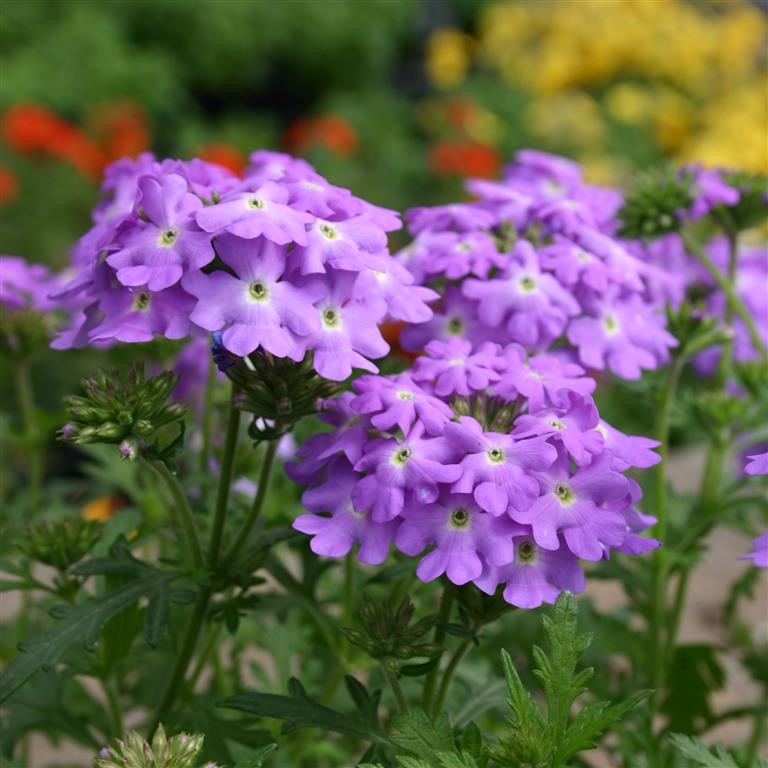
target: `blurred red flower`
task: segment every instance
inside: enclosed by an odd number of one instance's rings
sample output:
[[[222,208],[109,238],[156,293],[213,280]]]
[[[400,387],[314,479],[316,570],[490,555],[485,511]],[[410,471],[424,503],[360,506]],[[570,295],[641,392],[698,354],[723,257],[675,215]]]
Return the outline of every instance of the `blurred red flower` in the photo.
[[[17,197],[19,188],[18,182],[14,174],[8,169],[0,166],[0,205],[4,205],[10,203]]]
[[[141,106],[133,102],[128,101],[111,104],[97,108],[89,113],[89,122],[93,126],[110,161],[126,156],[135,158],[150,147],[150,138],[145,114]]]
[[[458,141],[443,140],[432,147],[429,157],[429,163],[432,170],[439,176],[452,176],[486,178],[493,178],[497,176],[501,167],[501,157],[497,149],[490,145],[478,142],[462,140]]]
[[[195,154],[203,160],[219,165],[232,171],[240,176],[246,165],[246,160],[242,153],[234,147],[225,143],[211,143],[203,146]]]
[[[357,151],[359,144],[358,132],[344,119],[335,115],[324,115],[315,117],[301,117],[294,121],[283,134],[283,142],[290,151],[300,154],[304,154],[314,146],[321,146],[333,154],[341,156],[351,156]]]

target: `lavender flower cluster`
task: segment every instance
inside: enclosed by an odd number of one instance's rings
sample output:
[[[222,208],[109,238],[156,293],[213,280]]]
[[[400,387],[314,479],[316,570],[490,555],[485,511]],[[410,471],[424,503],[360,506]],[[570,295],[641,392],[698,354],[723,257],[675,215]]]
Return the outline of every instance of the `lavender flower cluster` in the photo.
[[[159,335],[173,340],[204,332],[221,332],[222,345],[235,355],[244,356],[258,350],[299,361],[311,350],[316,371],[325,378],[342,381],[356,368],[376,372],[372,361],[390,351],[377,326],[386,318],[418,323],[432,317],[426,302],[436,297],[431,290],[415,285],[411,274],[387,252],[387,233],[401,226],[396,213],[373,205],[326,181],[306,162],[281,154],[263,151],[254,153],[243,179],[220,167],[199,160],[158,162],[150,155],[113,164],[106,173],[102,202],[95,208],[93,228],[77,243],[72,256],[76,275],[61,295],[76,311],[75,322],[54,341],[55,348],[114,342],[145,342]]]
[[[310,546],[316,554],[341,558],[359,543],[358,559],[376,565],[386,558],[391,544],[408,556],[422,555],[416,573],[425,582],[445,575],[454,585],[472,583],[492,595],[501,583],[506,601],[524,609],[554,601],[561,590],[582,591],[585,583],[579,560],[598,561],[616,551],[637,555],[657,547],[659,542],[638,534],[655,521],[637,510],[641,488],[623,472],[631,467],[648,467],[658,462],[654,440],[625,435],[601,420],[591,396],[596,383],[578,366],[549,355],[527,355],[518,344],[503,347],[488,341],[474,351],[468,341],[453,339],[448,342],[433,340],[409,372],[387,376],[364,376],[353,383],[353,390],[328,403],[323,418],[334,430],[311,437],[298,449],[299,460],[286,468],[293,480],[309,486],[301,500],[310,513],[299,516],[293,526],[312,537]]]
[[[405,349],[420,350],[429,339],[465,338],[475,345],[490,341],[504,345],[517,342],[530,352],[544,352],[556,341],[575,352],[576,361],[596,371],[608,369],[625,379],[638,379],[644,369],[654,369],[665,363],[676,341],[665,329],[664,303],[671,278],[666,271],[633,254],[634,243],[617,238],[617,212],[623,200],[617,191],[585,184],[579,166],[569,160],[529,150],[520,151],[501,182],[471,181],[466,186],[476,201],[409,211],[406,216],[414,240],[399,256],[418,281],[443,287],[443,304],[430,322],[407,328],[401,340]]]

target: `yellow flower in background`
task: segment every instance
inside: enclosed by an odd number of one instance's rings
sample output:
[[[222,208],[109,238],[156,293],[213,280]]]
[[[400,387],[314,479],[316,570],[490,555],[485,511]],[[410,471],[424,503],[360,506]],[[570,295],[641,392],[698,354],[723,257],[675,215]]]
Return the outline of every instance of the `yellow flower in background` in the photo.
[[[691,132],[695,116],[691,103],[687,98],[670,89],[662,88],[654,92],[655,109],[653,114],[652,123],[653,134],[659,146],[670,152],[675,152],[681,148]]]
[[[697,161],[706,165],[739,168],[768,174],[768,77],[764,75],[754,78],[709,104],[702,114],[701,128],[681,150],[679,156],[682,161]]]
[[[113,517],[116,511],[125,506],[125,502],[121,498],[114,496],[105,495],[97,498],[84,506],[81,510],[81,517],[85,520],[104,522]]]
[[[543,141],[554,144],[578,147],[588,147],[598,145],[603,139],[605,126],[601,117],[597,103],[590,95],[582,91],[569,91],[535,99],[528,108],[525,115],[526,125],[531,134]]]
[[[605,98],[605,104],[609,114],[618,121],[632,125],[641,125],[647,122],[654,113],[655,107],[653,95],[648,89],[635,84],[625,83],[620,83],[609,90]]]
[[[438,88],[449,88],[460,84],[464,79],[471,64],[475,39],[458,30],[446,28],[437,30],[431,34],[427,41],[426,50],[426,72],[431,83]]]

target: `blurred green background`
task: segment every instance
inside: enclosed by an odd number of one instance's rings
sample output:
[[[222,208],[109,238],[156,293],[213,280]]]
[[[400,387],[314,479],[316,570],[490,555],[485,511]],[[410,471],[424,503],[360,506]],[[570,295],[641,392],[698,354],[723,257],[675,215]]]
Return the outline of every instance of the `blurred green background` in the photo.
[[[7,0],[0,6],[0,118],[0,226],[2,251],[63,267],[71,242],[86,229],[102,168],[110,159],[150,149],[160,155],[187,157],[198,154],[238,168],[255,148],[283,149],[307,156],[322,173],[376,202],[400,209],[459,196],[463,175],[494,176],[516,148],[532,145],[583,159],[590,179],[618,182],[636,169],[667,157],[766,170],[766,4],[737,0],[553,0],[549,2],[493,2],[478,0]]]

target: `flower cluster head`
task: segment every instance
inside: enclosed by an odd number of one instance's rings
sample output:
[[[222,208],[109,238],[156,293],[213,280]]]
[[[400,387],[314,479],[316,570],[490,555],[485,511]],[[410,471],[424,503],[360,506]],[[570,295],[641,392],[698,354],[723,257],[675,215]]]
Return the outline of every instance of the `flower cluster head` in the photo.
[[[19,257],[0,255],[0,351],[24,355],[46,346],[52,332],[53,319],[50,313],[57,308],[57,303],[49,297],[60,288],[60,278],[43,265],[31,264]]]
[[[636,509],[641,493],[638,484],[623,473],[631,467],[648,467],[659,461],[655,441],[623,434],[601,420],[590,394],[596,385],[579,366],[552,355],[528,355],[521,345],[486,342],[473,351],[469,340],[432,341],[410,371],[386,376],[364,376],[353,383],[352,390],[326,403],[322,417],[333,429],[309,438],[297,451],[298,460],[286,469],[294,481],[308,486],[301,499],[308,512],[296,518],[293,527],[311,536],[310,548],[318,555],[342,558],[358,544],[358,558],[366,564],[383,563],[392,545],[403,554],[420,558],[415,572],[427,582],[443,576],[456,585],[471,583],[492,595],[502,584],[505,601],[523,608],[553,601],[562,590],[581,591],[585,583],[579,560],[598,561],[615,550],[635,555],[655,548],[659,542],[638,535],[654,521]]]
[[[217,768],[212,762],[202,765],[199,761],[203,746],[203,735],[179,734],[168,738],[162,725],[159,725],[151,742],[145,741],[141,735],[134,731],[129,731],[123,739],[116,740],[111,746],[101,749],[93,764],[93,768]]]
[[[443,287],[443,297],[432,320],[406,328],[401,342],[407,350],[421,350],[431,340],[447,342],[455,336],[478,349],[485,342],[521,345],[528,353],[545,354],[557,342],[564,356],[593,370],[608,369],[625,379],[638,379],[643,371],[664,365],[676,340],[666,331],[663,287],[669,280],[667,273],[632,254],[633,244],[616,236],[621,196],[615,190],[584,184],[579,166],[567,159],[528,150],[519,153],[501,181],[472,180],[466,186],[475,199],[471,202],[410,210],[405,216],[415,240],[398,255],[418,281]]]
[[[76,315],[73,325],[59,336],[54,345],[59,348],[111,342],[144,342],[159,336],[175,340],[206,332],[219,332],[222,347],[241,358],[257,351],[299,362],[310,352],[318,375],[338,382],[349,376],[354,368],[376,372],[372,359],[383,357],[389,349],[377,327],[385,318],[414,322],[430,319],[433,292],[416,285],[407,270],[387,252],[387,233],[401,226],[396,213],[373,205],[326,181],[308,163],[283,154],[255,151],[243,176],[198,159],[158,161],[147,153],[135,161],[121,160],[106,169],[102,200],[94,211],[94,225],[73,249],[73,265],[77,274],[62,293]]]

